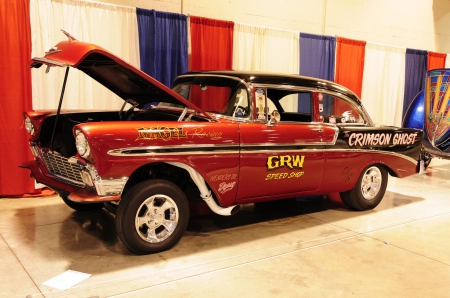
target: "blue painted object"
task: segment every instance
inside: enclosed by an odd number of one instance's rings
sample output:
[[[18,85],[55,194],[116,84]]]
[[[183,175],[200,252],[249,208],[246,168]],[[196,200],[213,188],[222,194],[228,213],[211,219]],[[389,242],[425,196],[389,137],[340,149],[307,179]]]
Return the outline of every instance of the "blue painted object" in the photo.
[[[438,156],[442,158],[450,159],[450,69],[435,69],[427,72],[426,79],[425,89],[420,92],[413,100],[408,108],[402,123],[402,127],[420,129],[424,130],[424,141],[423,143],[424,153],[428,154],[430,161],[432,156]]]
[[[411,103],[403,119],[402,127],[409,128],[411,128],[422,129],[423,131],[425,118],[424,111],[424,99],[425,101],[424,94],[424,90],[423,90],[417,94]]]

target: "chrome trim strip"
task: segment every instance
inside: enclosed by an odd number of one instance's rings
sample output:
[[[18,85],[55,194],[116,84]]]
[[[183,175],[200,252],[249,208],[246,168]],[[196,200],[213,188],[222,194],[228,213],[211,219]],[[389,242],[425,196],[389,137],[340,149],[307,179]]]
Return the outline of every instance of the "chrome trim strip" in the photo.
[[[239,144],[232,144],[228,145],[218,144],[200,144],[198,145],[181,145],[161,146],[157,146],[137,147],[127,147],[129,148],[116,149],[108,151],[108,153],[117,150],[158,150],[165,149],[163,150],[178,149],[188,149],[209,148],[222,148],[239,147]]]
[[[298,91],[318,92],[328,94],[334,96],[340,97],[341,98],[348,103],[357,110],[361,114],[363,114],[368,126],[374,126],[373,121],[362,104],[358,105],[350,98],[342,92],[335,91],[314,87],[309,87],[294,85],[278,85],[259,83],[254,83],[253,86],[258,87],[274,89],[282,89]],[[325,80],[313,78],[319,82],[328,83]],[[344,92],[353,92],[350,90],[341,90]],[[357,95],[353,93],[353,95],[361,101]],[[340,86],[335,86],[338,87]]]
[[[337,139],[337,134],[335,134],[334,140],[330,142],[309,142],[305,143],[301,142],[291,143],[275,143],[277,144],[271,143],[251,143],[243,144],[240,146],[244,148],[247,147],[268,147],[266,146],[273,147],[282,147],[303,146],[326,146],[335,145],[335,143]]]
[[[248,147],[282,147],[305,146],[326,146],[335,144],[335,139],[334,142],[295,143],[285,143],[277,144],[265,143],[245,144],[241,146],[237,145],[215,145],[211,144],[193,145],[167,146],[134,147],[113,149],[107,152],[108,155],[115,156],[141,156],[164,155],[190,155],[213,154],[234,154],[239,153],[240,149],[244,150]],[[167,152],[167,150],[172,150],[176,152]],[[161,152],[156,152],[160,150],[164,150]],[[232,149],[236,147],[236,151]],[[192,151],[184,151],[186,150],[194,150]]]
[[[168,146],[160,146],[140,147],[120,148],[111,150],[107,152],[108,155],[115,156],[142,156],[165,155],[190,155],[213,154],[234,154],[239,153],[239,145],[224,145],[205,144],[201,145],[190,145]],[[169,152],[166,150],[173,150],[176,152]],[[237,148],[236,150],[232,150],[232,148]],[[162,152],[158,152],[159,150],[163,150]]]
[[[250,118],[252,117],[238,117],[228,116],[220,114],[209,112],[208,112],[209,114],[214,116],[217,119],[226,119],[228,120],[237,122],[242,123],[254,123],[254,121]]]
[[[49,51],[45,52],[45,55],[50,55],[55,53],[62,52],[62,50],[58,50],[56,49],[52,50],[53,48]]]
[[[415,164],[418,164],[419,161],[412,158],[403,154],[398,153],[389,151],[378,150],[370,149],[326,149],[327,152],[333,151],[338,152],[358,152],[373,153],[378,154],[391,155],[402,158],[411,162]]]
[[[128,178],[124,177],[125,178],[111,179],[103,179],[105,180],[99,179],[99,180],[95,182],[95,185],[98,195],[101,196],[121,195],[124,188],[128,180]]]
[[[68,64],[52,60],[43,58],[38,58],[36,57],[32,59],[35,63],[36,62],[52,66],[58,66],[62,67],[69,66]]]
[[[35,146],[30,144],[30,149],[34,157],[36,158],[40,157],[39,153]]]
[[[282,149],[278,150],[274,149],[259,149],[251,150],[250,147],[269,147],[273,148],[280,147],[288,147],[303,146],[307,147],[314,146],[324,146],[335,145],[330,143],[329,144],[317,142],[318,143],[288,143],[278,144],[264,143],[246,144],[240,147],[237,145],[222,145],[180,146],[154,146],[141,148],[137,147],[116,149],[108,151],[108,155],[115,156],[144,156],[179,155],[200,155],[233,154],[249,154],[275,152],[312,152],[321,151],[325,153],[330,152],[361,152],[366,153],[390,155],[403,158],[417,165],[418,161],[410,157],[403,154],[389,151],[370,149],[344,149],[322,148],[318,149],[310,148],[302,148]],[[197,149],[194,151],[183,151],[167,152],[168,149],[176,150],[191,149]],[[209,148],[213,150],[207,151],[201,149]],[[227,148],[237,148],[236,150],[226,149]],[[156,152],[159,150],[165,150],[162,152]],[[135,153],[132,151],[139,151]]]
[[[112,154],[110,155],[119,156],[161,156],[182,155],[207,155],[228,154],[239,154],[239,150],[234,151],[228,150],[224,150],[222,151],[204,151],[182,152],[149,152],[141,153],[118,153]]]
[[[332,142],[333,142],[333,144],[334,146],[338,138],[339,132],[339,130],[336,126],[335,128],[335,133],[334,138]]]
[[[236,76],[220,74],[211,74],[201,73],[198,73],[194,74],[190,74],[180,75],[178,78],[198,77],[215,77],[226,78],[234,80],[239,82],[242,83],[247,86],[248,85],[246,81],[243,79]]]
[[[391,155],[405,159],[417,165],[418,161],[408,156],[394,152],[378,150],[370,149],[285,149],[283,150],[278,150],[275,152],[311,152],[320,151],[325,153],[330,152],[359,152],[377,154]],[[274,152],[274,150],[251,150],[247,151],[241,151],[241,154],[251,154],[257,152],[263,153]]]
[[[91,178],[93,185],[89,185],[92,187],[95,185],[96,187],[97,182],[101,182],[101,178],[98,175],[98,173],[95,167],[92,165],[88,163],[85,167],[86,170],[84,170],[82,171],[88,173]],[[87,184],[86,181],[85,183]]]
[[[279,150],[254,150],[242,151],[239,153],[244,154],[271,153],[271,152],[275,153],[279,153],[298,152],[320,152],[325,153],[329,150],[327,149],[283,149]]]

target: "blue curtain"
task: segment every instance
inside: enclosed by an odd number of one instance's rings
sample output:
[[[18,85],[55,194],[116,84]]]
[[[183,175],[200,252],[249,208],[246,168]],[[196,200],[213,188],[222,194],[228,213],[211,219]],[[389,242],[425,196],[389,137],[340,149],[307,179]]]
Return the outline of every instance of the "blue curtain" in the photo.
[[[425,87],[425,78],[427,70],[427,61],[428,55],[427,51],[421,50],[410,49],[406,49],[405,64],[405,80],[403,110],[402,117],[404,117],[407,110],[415,96]]]
[[[137,17],[139,37],[140,60],[141,70],[148,74],[167,86],[172,87],[173,80],[180,74],[185,73],[188,69],[187,23],[187,15],[163,12],[152,10],[137,8]]]
[[[334,81],[335,65],[336,37],[303,33],[300,33],[300,75],[315,77],[332,81]],[[324,113],[331,114],[333,99],[330,97],[324,96],[322,103]],[[310,107],[302,107],[299,99],[299,112],[305,112],[310,111]]]

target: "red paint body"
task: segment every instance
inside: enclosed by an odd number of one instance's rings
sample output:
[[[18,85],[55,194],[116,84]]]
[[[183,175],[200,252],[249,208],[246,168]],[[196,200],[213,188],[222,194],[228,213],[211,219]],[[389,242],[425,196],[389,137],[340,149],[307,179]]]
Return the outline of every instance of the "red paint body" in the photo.
[[[190,101],[100,47],[76,41],[58,43],[57,49],[62,51],[50,54],[42,59],[35,58],[33,66],[38,67],[42,64],[79,68],[125,99],[131,98],[137,102],[136,111],[130,122],[112,119],[116,112],[107,115],[91,112],[96,121],[85,122],[81,120],[86,111],[62,111],[59,121],[67,121],[73,118],[82,123],[73,126],[73,134],[65,137],[73,139],[77,129],[83,133],[90,147],[90,154],[81,160],[78,153],[68,154],[63,151],[48,149],[50,123],[45,132],[41,129],[46,119],[54,118],[55,111],[33,111],[26,114],[35,128],[35,134],[30,140],[30,145],[44,151],[61,151],[55,153],[65,161],[73,155],[84,164],[92,165],[101,181],[128,179],[124,189],[144,177],[164,177],[169,165],[174,162],[188,165],[203,178],[220,206],[266,201],[310,194],[324,194],[348,191],[354,187],[363,169],[370,164],[383,164],[393,176],[404,177],[417,173],[422,137],[422,131],[385,127],[374,127],[362,107],[358,98],[349,90],[331,82],[298,76],[225,72],[192,73],[181,77],[176,81],[179,85],[193,77],[209,79],[213,77],[235,83],[248,100],[249,105],[241,108],[247,118],[238,118],[235,109],[232,114],[205,112]],[[71,200],[82,202],[119,201],[122,195],[99,195],[94,187],[74,186],[49,173],[41,155],[37,153],[35,161],[25,163],[21,166],[29,169],[37,180],[60,192],[70,193]],[[258,109],[257,91],[275,100],[278,93],[311,95],[310,110],[306,110],[309,121],[293,119],[306,113],[281,113],[281,120],[269,122],[276,117]],[[342,95],[345,102],[358,111],[360,122],[345,123],[344,114],[338,125],[323,112],[324,105],[318,95],[321,91],[335,97]],[[98,70],[101,62],[93,68],[90,54],[99,55],[105,59],[113,61],[121,73],[130,72],[130,77],[118,82],[113,74]],[[399,133],[407,133],[414,142],[406,146],[393,145],[377,146],[375,142],[382,133],[392,137]],[[163,107],[146,111],[144,97],[149,101],[155,98],[162,102],[179,104],[182,108]],[[349,140],[352,133],[369,134],[371,141],[359,147]],[[191,109],[181,121],[176,121],[183,113],[183,106]],[[141,89],[131,83],[138,79],[145,87]],[[70,152],[75,146],[67,141],[67,145],[62,146]],[[164,120],[152,120],[159,115],[163,115]],[[147,94],[149,90],[158,90],[152,94]],[[194,120],[187,121],[188,114]],[[148,116],[149,120],[138,120]],[[287,121],[284,117],[295,117]],[[182,184],[186,181],[174,181]],[[157,166],[163,164],[162,170]]]

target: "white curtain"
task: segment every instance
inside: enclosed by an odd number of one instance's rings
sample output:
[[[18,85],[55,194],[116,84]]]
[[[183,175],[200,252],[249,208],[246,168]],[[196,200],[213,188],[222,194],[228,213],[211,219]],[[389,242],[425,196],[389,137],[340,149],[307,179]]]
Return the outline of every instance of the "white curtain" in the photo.
[[[365,61],[363,77],[362,94],[362,102],[372,119],[376,124],[401,126],[404,93],[405,71],[405,58],[406,48],[401,48],[371,43],[367,42],[365,52]]]
[[[281,30],[254,26],[250,25],[235,23],[234,29],[233,52],[233,69],[237,70],[258,71],[277,72],[287,74],[299,74],[299,61],[300,57],[299,50],[299,32]],[[289,104],[292,111],[297,111],[297,97],[293,97]]]
[[[30,0],[30,5],[32,44],[32,57],[43,57],[45,52],[62,40],[68,39],[59,29],[65,30],[78,40],[95,44],[102,47],[138,68],[139,68],[139,47],[136,8],[76,0]],[[118,109],[123,104],[123,100],[77,69],[70,68],[62,107],[66,109]],[[32,81],[33,109],[54,109],[58,107],[65,69],[53,66],[48,74],[45,74],[44,67],[32,70]]]

